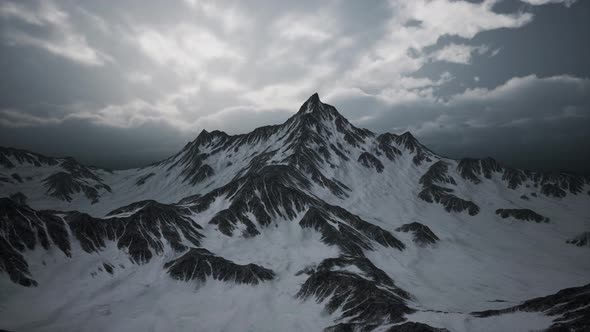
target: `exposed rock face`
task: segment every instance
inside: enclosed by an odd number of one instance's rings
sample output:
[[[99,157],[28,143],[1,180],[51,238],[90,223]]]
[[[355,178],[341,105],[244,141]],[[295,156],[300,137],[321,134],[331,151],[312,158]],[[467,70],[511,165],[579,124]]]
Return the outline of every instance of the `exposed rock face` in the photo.
[[[47,189],[47,193],[51,196],[68,202],[72,202],[72,195],[81,192],[90,200],[94,203],[98,202],[99,197],[99,193],[97,189],[88,185],[72,176],[70,173],[64,172],[58,172],[46,178],[44,182]]]
[[[424,246],[436,243],[439,239],[430,229],[429,227],[417,222],[412,222],[414,223],[405,224],[395,230],[401,232],[413,232],[413,241],[419,245]]]
[[[566,196],[568,192],[572,194],[578,194],[582,192],[585,184],[590,184],[590,177],[575,175],[564,173],[536,172],[524,170],[520,170],[502,166],[498,162],[491,158],[480,159],[464,158],[458,164],[457,169],[463,178],[477,184],[481,182],[481,175],[490,180],[494,174],[500,174],[502,180],[506,181],[509,189],[516,189],[528,183],[541,188],[541,192],[547,196],[559,198]]]
[[[405,322],[400,324],[394,325],[387,329],[385,332],[449,332],[449,330],[442,328],[437,328],[430,326],[426,324],[414,322]],[[338,324],[324,329],[324,332],[369,332],[375,330],[379,325],[366,325],[359,323],[340,323]]]
[[[477,184],[481,182],[479,176],[483,175],[485,178],[490,179],[493,173],[498,172],[502,172],[502,168],[495,160],[491,158],[479,159],[468,158],[460,159],[457,169],[459,173],[465,179]]]
[[[449,330],[442,328],[437,328],[430,326],[426,324],[414,322],[406,322],[401,324],[395,325],[386,330],[386,332],[449,332]]]
[[[58,162],[56,159],[48,157],[28,151],[11,148],[4,147],[0,147],[0,165],[9,169],[16,167],[13,161],[22,164],[26,163],[38,167],[45,165],[52,166],[57,164]]]
[[[115,227],[115,231],[118,247],[127,249],[133,261],[137,263],[147,263],[152,257],[154,253],[159,255],[163,253],[165,244],[169,245],[175,252],[182,252],[190,246],[200,246],[200,239],[204,236],[198,231],[201,227],[190,219],[190,210],[186,208],[163,204],[152,201],[144,201],[113,211],[109,215],[116,216],[105,220]],[[123,215],[133,210],[132,215]]]
[[[391,161],[397,159],[397,157],[402,155],[402,152],[396,147],[392,143],[396,141],[396,135],[388,133],[377,136],[377,140],[378,144],[378,149],[377,153],[379,156],[381,152]]]
[[[545,195],[551,197],[561,198],[566,196],[566,192],[556,184],[552,183],[546,183],[548,184],[543,184],[541,188],[541,192]]]
[[[403,316],[414,311],[406,305],[406,300],[410,298],[408,293],[396,286],[394,282],[383,272],[366,260],[355,258],[337,258],[324,261],[317,269],[309,272],[310,276],[303,285],[297,295],[299,298],[306,299],[313,296],[318,302],[326,300],[326,310],[331,313],[340,309],[342,314],[340,319],[347,319],[349,323],[355,323],[360,327],[400,322],[404,320]],[[360,276],[345,269],[348,265],[354,265],[363,270],[364,276]]]
[[[43,180],[47,194],[51,196],[68,202],[72,201],[72,195],[79,193],[83,193],[93,204],[98,202],[101,190],[111,192],[111,187],[104,183],[102,179],[92,168],[79,164],[72,158],[65,158],[60,164],[63,170],[52,174]]]
[[[22,150],[0,147],[0,166],[12,171],[7,182],[0,173],[0,182],[4,181],[12,184],[26,184],[30,186],[37,182],[31,183],[33,177],[38,178],[34,181],[41,181],[46,190],[46,194],[51,197],[71,203],[74,194],[80,193],[94,204],[98,202],[102,192],[111,192],[110,186],[106,184],[99,174],[99,172],[110,172],[110,171],[82,165],[72,158],[53,158]],[[32,168],[39,168],[39,170],[32,175],[25,176],[20,172],[28,170]]]
[[[391,247],[403,250],[406,246],[390,233],[383,229],[367,222],[341,208],[326,205],[327,210],[316,207],[310,208],[298,224],[304,228],[311,228],[321,233],[323,242],[329,245],[337,245],[344,253],[361,256],[364,255],[362,250],[373,250],[373,246],[370,240],[374,241],[386,247]]]
[[[577,236],[566,241],[567,243],[582,247],[583,246],[590,246],[590,232],[585,232],[578,235]]]
[[[24,286],[36,286],[37,282],[31,276],[28,265],[23,254],[26,250],[33,250],[40,245],[46,250],[55,245],[67,256],[71,256],[71,249],[66,226],[62,219],[50,213],[35,211],[26,206],[18,204],[8,198],[0,198],[0,272],[6,272],[12,281]]]
[[[243,234],[247,236],[254,236],[259,234],[255,222],[263,226],[268,226],[274,218],[279,217],[291,219],[308,206],[319,203],[316,199],[304,193],[301,189],[309,188],[312,184],[298,170],[286,165],[265,166],[258,172],[251,173],[197,199],[192,209],[196,211],[206,210],[216,197],[224,195],[232,198],[232,202],[228,208],[217,213],[208,223],[217,225],[220,231],[225,234],[231,236],[239,223],[245,226]]]
[[[479,214],[479,206],[472,202],[458,197],[452,193],[454,189],[440,186],[434,183],[444,183],[453,185],[456,184],[455,180],[448,175],[448,164],[441,160],[431,165],[426,173],[420,178],[419,183],[423,186],[418,195],[419,198],[427,202],[431,203],[435,202],[443,205],[447,212],[460,212],[467,211],[471,216]]]
[[[141,186],[145,184],[146,181],[150,178],[156,174],[152,172],[139,177],[136,182],[137,187],[138,186]]]
[[[529,300],[517,306],[499,310],[491,310],[471,313],[477,317],[487,317],[520,311],[533,312],[541,312],[546,315],[551,316],[556,316],[551,326],[545,331],[586,331],[590,329],[590,284],[580,287],[566,288],[554,294]]]
[[[112,275],[114,272],[114,266],[111,264],[107,263],[103,263],[103,267],[106,272]]]
[[[441,160],[440,160],[435,163],[431,165],[426,173],[420,178],[419,183],[425,185],[431,185],[437,182],[439,183],[456,185],[456,181],[452,177],[448,175],[448,164]]]
[[[363,152],[359,157],[358,160],[361,164],[367,168],[374,168],[379,173],[383,172],[384,167],[380,160],[371,154],[367,152]]]
[[[249,237],[259,235],[258,225],[269,226],[276,218],[294,219],[304,213],[298,224],[304,228],[312,228],[322,233],[324,242],[330,245],[335,245],[345,252],[362,255],[362,250],[371,250],[373,246],[370,241],[374,241],[384,246],[403,249],[404,245],[390,233],[383,229],[367,222],[344,209],[327,203],[306,193],[305,190],[311,188],[312,183],[299,170],[286,165],[265,166],[256,173],[249,174],[207,194],[192,201],[188,200],[182,203],[191,205],[190,209],[197,212],[207,209],[217,196],[232,197],[232,202],[227,209],[222,210],[212,217],[209,223],[217,226],[220,232],[232,237],[238,225],[242,225],[242,235]]]
[[[11,280],[24,286],[36,285],[30,274],[27,263],[22,253],[26,250],[33,250],[39,245],[47,250],[54,244],[67,256],[71,257],[71,242],[69,231],[75,237],[84,251],[90,253],[103,250],[109,241],[116,242],[119,249],[124,249],[132,261],[139,264],[146,263],[156,254],[162,254],[166,245],[178,253],[188,249],[187,245],[198,246],[203,235],[197,231],[200,227],[189,219],[190,210],[162,204],[151,201],[138,203],[115,211],[115,215],[125,213],[129,215],[104,219],[96,218],[77,212],[60,213],[51,211],[36,211],[24,205],[20,205],[7,198],[0,198],[0,245],[2,249],[1,262],[2,270],[9,274]]]
[[[533,221],[537,223],[545,222],[549,222],[549,218],[543,216],[529,209],[497,209],[495,213],[505,219],[511,217],[520,220],[529,221]]]
[[[474,203],[460,198],[452,194],[453,190],[449,188],[442,187],[434,185],[423,186],[423,190],[419,193],[418,197],[423,200],[430,203],[434,202],[439,203],[444,206],[445,210],[448,212],[459,212],[468,211],[469,215],[473,216],[478,214],[480,210],[478,206]]]
[[[399,136],[395,135],[393,136],[393,140],[399,145],[403,147],[410,152],[414,154],[413,162],[416,166],[421,165],[424,161],[429,162],[433,160],[431,158],[434,154],[427,148],[418,142],[418,141],[410,132],[406,132]]]
[[[185,281],[194,280],[205,282],[208,276],[209,277],[222,281],[229,281],[238,283],[255,284],[273,279],[275,275],[273,271],[254,264],[240,265],[213,254],[207,250],[202,248],[190,248],[189,251],[178,258],[166,263],[164,267],[168,272],[172,278]]]

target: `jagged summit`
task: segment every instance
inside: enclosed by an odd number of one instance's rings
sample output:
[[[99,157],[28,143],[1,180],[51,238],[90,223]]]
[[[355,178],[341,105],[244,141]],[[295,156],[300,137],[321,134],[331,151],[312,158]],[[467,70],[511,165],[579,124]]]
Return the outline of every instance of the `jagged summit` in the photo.
[[[345,123],[350,124],[348,120],[333,106],[322,102],[319,97],[318,93],[315,93],[307,99],[302,105],[297,113],[290,119],[286,122],[289,123],[293,118],[297,119],[303,117],[312,121],[328,121],[333,120],[340,121]]]
[[[315,93],[309,97],[303,104],[300,108],[297,114],[307,114],[324,110],[324,105],[321,101],[319,96],[318,93]]]

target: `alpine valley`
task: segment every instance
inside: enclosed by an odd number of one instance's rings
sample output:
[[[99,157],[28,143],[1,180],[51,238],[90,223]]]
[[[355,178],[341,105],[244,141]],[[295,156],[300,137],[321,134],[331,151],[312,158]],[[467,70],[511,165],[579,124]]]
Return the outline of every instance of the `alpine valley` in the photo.
[[[55,158],[12,148],[0,148],[0,329],[11,331],[323,331],[590,331],[590,177],[563,173],[546,173],[509,168],[492,159],[451,159],[436,154],[409,134],[376,133],[356,127],[314,93],[284,124],[258,128],[248,134],[231,135],[218,131],[202,131],[195,140],[166,160],[138,169],[112,171],[83,165],[71,158]]]

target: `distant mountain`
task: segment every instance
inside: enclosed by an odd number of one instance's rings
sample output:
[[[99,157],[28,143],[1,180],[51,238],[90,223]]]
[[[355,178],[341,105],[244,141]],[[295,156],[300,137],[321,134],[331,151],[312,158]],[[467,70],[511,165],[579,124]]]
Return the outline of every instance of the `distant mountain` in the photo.
[[[566,173],[533,172],[506,167],[492,159],[452,159],[441,157],[417,141],[411,134],[376,133],[355,127],[332,106],[323,103],[315,93],[284,124],[259,128],[245,135],[203,131],[177,154],[157,163],[138,169],[111,171],[85,166],[70,158],[53,158],[13,148],[0,148],[0,198],[0,241],[0,328],[19,330],[109,330],[290,331],[294,330],[359,331],[518,331],[536,329],[579,331],[590,328],[585,287],[576,288],[575,295],[563,297],[561,289],[590,283],[590,252],[585,240],[590,229],[590,178]],[[555,293],[562,306],[557,310],[553,300],[519,302]]]

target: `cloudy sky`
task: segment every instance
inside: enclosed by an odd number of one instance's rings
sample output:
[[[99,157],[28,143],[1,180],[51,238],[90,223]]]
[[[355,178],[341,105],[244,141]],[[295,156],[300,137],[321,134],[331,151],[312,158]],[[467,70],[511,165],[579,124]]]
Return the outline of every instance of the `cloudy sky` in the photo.
[[[590,164],[590,0],[487,0],[483,1],[421,0],[357,1],[353,0],[299,1],[254,0],[232,1],[166,1],[0,0],[0,145],[24,148],[51,155],[71,155],[84,162],[114,168],[143,165],[174,153],[205,128],[241,134],[261,125],[282,123],[316,90],[324,101],[334,105],[355,124],[378,132],[411,132],[435,151],[451,157],[492,156],[509,165],[537,169],[561,169],[588,173]]]

